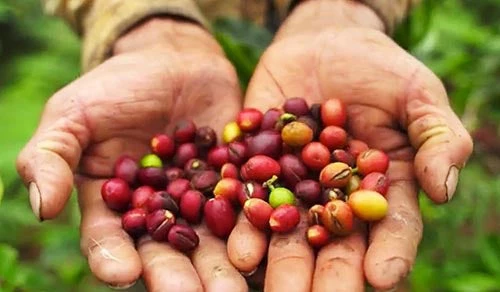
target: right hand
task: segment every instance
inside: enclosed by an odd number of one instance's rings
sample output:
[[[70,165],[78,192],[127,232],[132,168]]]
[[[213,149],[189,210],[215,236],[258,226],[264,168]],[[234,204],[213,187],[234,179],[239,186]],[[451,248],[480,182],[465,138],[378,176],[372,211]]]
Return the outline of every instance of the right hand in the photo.
[[[168,130],[181,118],[190,118],[199,126],[209,125],[218,131],[228,122],[234,119],[241,106],[241,95],[236,73],[211,35],[194,24],[166,19],[152,19],[126,34],[115,44],[113,57],[55,94],[46,104],[41,120],[35,133],[18,157],[17,170],[29,189],[31,205],[36,216],[41,220],[54,218],[62,211],[72,191],[75,173],[82,217],[81,226],[81,249],[96,277],[114,287],[124,287],[132,284],[142,276],[149,291],[159,291],[167,288],[172,291],[247,291],[245,280],[227,259],[225,243],[211,235],[204,226],[196,227],[201,242],[190,258],[163,243],[157,243],[146,237],[140,240],[137,247],[121,226],[120,216],[108,209],[101,198],[100,189],[104,181],[113,175],[113,164],[120,155],[126,154],[139,158],[148,151],[148,142],[154,134]]]

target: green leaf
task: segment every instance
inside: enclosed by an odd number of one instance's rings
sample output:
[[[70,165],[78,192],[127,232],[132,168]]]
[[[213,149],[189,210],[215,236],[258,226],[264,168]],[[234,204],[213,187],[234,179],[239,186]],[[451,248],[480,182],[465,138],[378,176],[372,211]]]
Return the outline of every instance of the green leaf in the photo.
[[[8,245],[4,244],[0,244],[0,287],[8,287],[12,286],[12,282],[15,281],[16,269],[17,259],[18,255],[18,251],[14,248]]]
[[[453,279],[448,282],[448,286],[451,291],[458,292],[489,292],[498,291],[500,285],[500,281],[494,277],[486,274],[477,273],[473,274],[466,275]]]
[[[4,187],[2,178],[0,175],[0,204],[1,204],[3,197],[4,191]]]

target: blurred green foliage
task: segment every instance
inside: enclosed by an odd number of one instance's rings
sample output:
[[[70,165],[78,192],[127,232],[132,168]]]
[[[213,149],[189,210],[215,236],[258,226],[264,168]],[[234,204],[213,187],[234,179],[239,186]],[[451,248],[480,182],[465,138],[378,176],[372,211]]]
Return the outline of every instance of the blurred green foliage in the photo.
[[[443,80],[449,92],[451,104],[471,133],[484,133],[477,136],[475,152],[468,165],[463,171],[455,200],[444,206],[435,206],[422,195],[420,201],[425,224],[424,238],[420,246],[419,256],[404,291],[500,291],[500,187],[498,139],[500,128],[500,0],[428,0],[416,9],[394,36],[398,43],[426,64]],[[0,0],[0,155],[0,173],[4,187],[0,184],[0,199],[3,188],[5,195],[0,210],[0,291],[109,291],[92,276],[79,249],[79,213],[74,196],[62,216],[56,220],[39,224],[32,215],[26,190],[17,177],[14,165],[15,157],[34,131],[44,104],[49,96],[79,75],[79,41],[61,21],[42,15],[39,0]],[[243,22],[220,20],[215,25],[215,35],[234,64],[244,89],[260,55],[272,37],[270,33]]]

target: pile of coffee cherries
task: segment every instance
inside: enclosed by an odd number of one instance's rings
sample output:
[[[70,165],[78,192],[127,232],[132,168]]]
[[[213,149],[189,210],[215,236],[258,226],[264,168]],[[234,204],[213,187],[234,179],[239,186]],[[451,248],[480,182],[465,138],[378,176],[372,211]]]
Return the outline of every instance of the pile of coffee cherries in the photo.
[[[380,150],[370,149],[366,143],[349,136],[345,129],[347,118],[346,107],[340,99],[331,99],[321,104],[308,105],[303,98],[288,98],[282,108],[273,108],[263,113],[253,108],[246,108],[239,112],[236,120],[224,126],[220,144],[214,130],[209,127],[197,127],[192,121],[184,120],[177,123],[172,133],[156,134],[150,141],[151,152],[144,156],[138,161],[129,156],[122,156],[116,162],[114,176],[103,184],[101,194],[108,208],[121,213],[123,229],[133,237],[137,238],[147,233],[156,241],[168,242],[180,251],[189,252],[199,245],[198,235],[192,227],[204,221],[209,230],[219,238],[227,238],[236,224],[236,214],[241,208],[251,224],[260,230],[281,233],[293,231],[301,220],[298,204],[309,207],[306,237],[311,246],[318,248],[327,244],[332,236],[344,236],[352,232],[355,217],[365,221],[380,221],[387,213],[388,205],[385,197],[390,183],[386,175],[389,163],[388,156]]]

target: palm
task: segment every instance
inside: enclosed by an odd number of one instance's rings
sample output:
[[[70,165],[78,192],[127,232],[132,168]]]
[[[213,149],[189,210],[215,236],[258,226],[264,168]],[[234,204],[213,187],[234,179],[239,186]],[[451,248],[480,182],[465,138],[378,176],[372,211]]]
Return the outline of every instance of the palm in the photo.
[[[203,287],[225,287],[234,292],[245,286],[243,277],[230,265],[226,255],[224,242],[215,238],[202,226],[197,228],[201,243],[190,259],[165,244],[156,243],[146,238],[141,239],[137,247],[122,229],[119,216],[105,207],[100,194],[100,188],[105,179],[111,176],[114,164],[119,155],[128,154],[138,158],[148,152],[149,141],[154,134],[171,130],[179,119],[191,119],[199,126],[210,126],[219,131],[225,123],[234,119],[241,105],[241,101],[237,77],[229,63],[222,56],[184,53],[155,49],[147,52],[118,55],[57,93],[48,103],[36,134],[19,157],[18,168],[27,181],[35,181],[41,200],[31,204],[38,207],[41,218],[53,218],[59,213],[68,197],[73,183],[73,172],[76,172],[79,201],[82,215],[81,232],[81,249],[88,258],[90,268],[98,278],[112,285],[122,286],[135,281],[142,275],[148,288],[153,291],[162,290],[166,285],[176,291],[198,291]],[[215,268],[225,273],[219,274],[212,273]],[[27,168],[30,163],[39,167]]]
[[[362,290],[364,274],[372,285],[382,288],[392,287],[412,265],[421,236],[422,224],[418,209],[416,179],[413,173],[414,151],[407,135],[402,129],[405,117],[404,99],[414,93],[412,86],[413,78],[428,77],[423,74],[413,74],[424,67],[380,34],[361,34],[357,31],[341,32],[333,31],[278,41],[268,49],[261,59],[248,90],[245,106],[257,107],[264,111],[271,107],[280,107],[287,97],[302,96],[310,103],[320,103],[329,98],[341,98],[348,106],[348,129],[353,137],[367,142],[370,147],[381,149],[387,152],[391,159],[389,174],[392,184],[387,196],[390,207],[388,216],[382,221],[371,226],[369,232],[370,245],[365,253],[367,247],[363,227],[359,233],[341,240],[337,240],[323,249],[316,258],[313,286],[315,291],[324,291],[339,281],[345,284],[346,291]],[[297,277],[287,275],[281,278],[280,270],[292,264],[293,259],[279,243],[283,237],[272,238],[268,259],[268,278],[274,276],[266,285],[282,281],[292,281],[289,286],[308,289],[308,282],[300,280],[314,264],[314,260],[307,260],[311,254],[310,250],[299,247],[305,240],[299,230],[295,244],[288,249],[301,261],[294,263],[301,265],[297,270]],[[386,55],[392,56],[401,67],[387,66]]]

